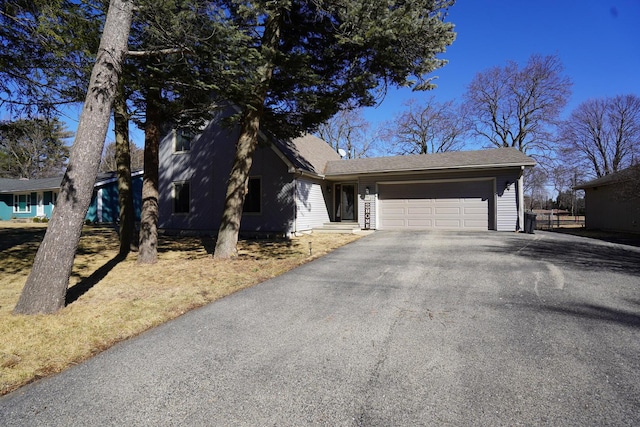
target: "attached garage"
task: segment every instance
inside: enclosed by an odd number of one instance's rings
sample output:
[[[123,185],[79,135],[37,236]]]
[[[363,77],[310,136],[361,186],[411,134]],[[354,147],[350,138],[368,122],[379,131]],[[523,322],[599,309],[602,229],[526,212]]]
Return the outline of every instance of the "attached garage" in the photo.
[[[385,183],[378,186],[378,195],[379,229],[446,229],[469,230],[488,230],[490,226],[491,199],[493,192],[493,180],[483,180],[481,181]]]
[[[523,173],[526,168],[534,166],[535,161],[516,149],[504,147],[496,149],[344,160],[328,162],[325,172],[329,190],[340,188],[345,184],[356,188],[357,204],[354,208],[358,223],[365,229],[406,230],[426,229],[519,231],[524,221]],[[331,215],[331,221],[345,221],[336,215]],[[333,211],[339,205],[334,202]]]

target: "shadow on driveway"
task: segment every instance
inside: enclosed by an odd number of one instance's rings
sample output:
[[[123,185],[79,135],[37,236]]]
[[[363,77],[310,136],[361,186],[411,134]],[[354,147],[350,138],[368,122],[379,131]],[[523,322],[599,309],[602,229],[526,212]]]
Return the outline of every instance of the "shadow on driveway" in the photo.
[[[629,311],[591,304],[576,304],[569,306],[557,306],[543,305],[536,308],[539,310],[562,315],[569,316],[586,320],[600,321],[618,324],[624,326],[636,328],[640,328],[640,315]]]
[[[592,271],[607,271],[623,273],[640,276],[640,251],[634,248],[597,242],[593,242],[589,239],[570,236],[554,236],[552,232],[545,235],[536,234],[536,238],[525,242],[520,239],[507,240],[506,245],[498,247],[492,246],[487,250],[503,254],[522,256],[524,263],[528,260],[551,262],[568,268]]]
[[[548,230],[551,232],[589,238],[614,243],[622,244],[631,246],[640,247],[640,234],[616,232],[609,232],[600,230],[596,230],[580,228],[557,228],[559,229]]]

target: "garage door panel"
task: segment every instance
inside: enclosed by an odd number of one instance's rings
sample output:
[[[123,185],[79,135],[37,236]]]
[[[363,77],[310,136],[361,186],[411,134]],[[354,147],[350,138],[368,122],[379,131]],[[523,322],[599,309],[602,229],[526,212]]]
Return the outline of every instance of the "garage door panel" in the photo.
[[[448,207],[446,206],[438,206],[440,207],[436,207],[435,212],[436,215],[460,215],[462,211],[462,208],[457,206],[452,206]]]
[[[489,226],[489,198],[492,193],[492,186],[490,181],[475,181],[469,182],[386,184],[380,184],[378,194],[380,213],[379,225],[381,229],[476,229],[487,230]]]
[[[380,210],[383,215],[405,215],[406,213],[406,208],[401,206],[395,207],[390,207],[386,206]]]
[[[464,209],[464,214],[467,215],[485,215],[487,214],[487,210],[483,207],[479,206],[465,206]]]
[[[417,207],[419,206],[414,207],[412,206],[407,208],[407,214],[410,215],[429,215],[433,214],[434,209],[432,207],[428,207],[424,206],[425,207]]]
[[[480,229],[484,230],[487,229],[486,224],[486,220],[465,220],[464,223],[464,228],[469,229]]]
[[[407,227],[411,228],[415,228],[419,227],[424,228],[432,228],[434,225],[432,220],[423,218],[421,219],[408,219],[406,223]]]
[[[434,224],[435,228],[449,229],[454,228],[461,228],[462,226],[462,220],[458,219],[435,219]]]

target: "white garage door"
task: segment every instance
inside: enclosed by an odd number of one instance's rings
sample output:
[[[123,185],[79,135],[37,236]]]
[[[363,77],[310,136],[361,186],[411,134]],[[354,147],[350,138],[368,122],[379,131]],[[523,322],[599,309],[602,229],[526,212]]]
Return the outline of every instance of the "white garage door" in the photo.
[[[472,181],[470,182],[428,183],[382,184],[378,185],[379,213],[379,229],[454,229],[485,230],[489,229],[489,198],[492,193],[492,181]]]

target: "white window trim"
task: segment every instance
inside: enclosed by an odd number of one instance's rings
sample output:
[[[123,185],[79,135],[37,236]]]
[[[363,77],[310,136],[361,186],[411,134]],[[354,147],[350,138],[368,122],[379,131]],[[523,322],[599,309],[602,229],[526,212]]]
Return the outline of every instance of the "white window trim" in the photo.
[[[191,150],[191,145],[195,138],[193,135],[189,142],[189,149],[187,150],[178,150],[177,144],[178,140],[178,136],[179,130],[174,128],[173,133],[173,154],[177,154],[177,155],[189,153]]]
[[[14,197],[13,204],[13,213],[25,214],[30,213],[31,213],[31,193],[17,193],[12,196]],[[22,196],[26,196],[26,210],[24,211],[20,211],[19,208],[19,197]]]

